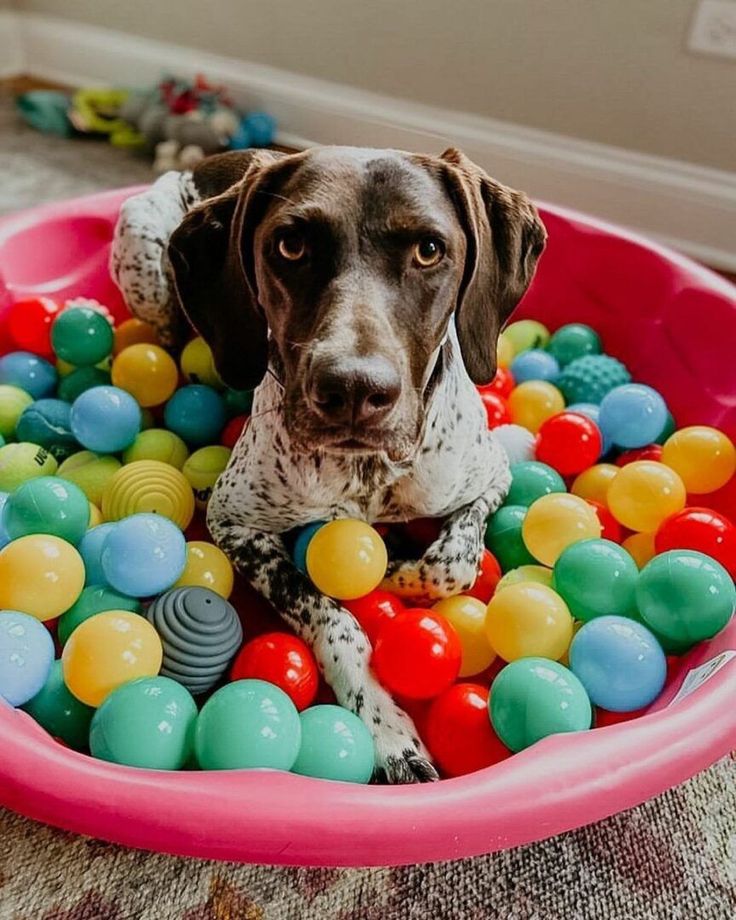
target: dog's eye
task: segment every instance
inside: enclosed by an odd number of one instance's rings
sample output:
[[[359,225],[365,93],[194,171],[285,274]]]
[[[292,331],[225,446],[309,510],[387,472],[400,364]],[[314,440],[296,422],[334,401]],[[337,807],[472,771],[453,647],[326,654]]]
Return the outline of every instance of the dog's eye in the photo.
[[[444,245],[441,240],[435,237],[427,236],[418,241],[413,248],[413,258],[415,262],[419,267],[426,268],[431,267],[439,263],[444,256],[445,252]]]
[[[306,241],[304,237],[301,233],[294,231],[288,231],[283,233],[278,237],[277,248],[281,257],[289,261],[299,261],[305,256],[307,249]]]

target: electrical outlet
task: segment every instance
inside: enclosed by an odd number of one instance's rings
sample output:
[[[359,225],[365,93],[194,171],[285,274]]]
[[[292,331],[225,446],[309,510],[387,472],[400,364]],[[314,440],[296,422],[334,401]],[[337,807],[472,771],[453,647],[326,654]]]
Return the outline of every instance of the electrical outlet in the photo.
[[[699,53],[727,57],[736,59],[736,0],[701,0],[692,22],[688,42],[689,50]]]

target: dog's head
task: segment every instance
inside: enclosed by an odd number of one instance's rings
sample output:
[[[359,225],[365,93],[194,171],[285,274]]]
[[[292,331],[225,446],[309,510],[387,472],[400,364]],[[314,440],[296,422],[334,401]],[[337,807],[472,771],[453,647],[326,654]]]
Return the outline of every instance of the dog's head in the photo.
[[[180,301],[191,322],[212,348],[217,368],[226,384],[241,389],[257,386],[272,359],[283,383],[285,418],[291,438],[303,448],[355,453],[384,451],[395,461],[412,455],[422,434],[426,399],[437,365],[440,346],[454,317],[462,358],[472,381],[485,384],[495,375],[497,334],[530,283],[546,232],[527,196],[498,184],[455,149],[435,158],[394,151],[325,147],[291,155],[253,150],[241,180],[191,212],[171,237],[169,253]]]

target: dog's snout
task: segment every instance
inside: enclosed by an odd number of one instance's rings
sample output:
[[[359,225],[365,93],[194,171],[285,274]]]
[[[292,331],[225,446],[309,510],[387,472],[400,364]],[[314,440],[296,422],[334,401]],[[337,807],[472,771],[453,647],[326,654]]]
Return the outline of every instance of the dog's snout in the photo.
[[[334,360],[322,360],[313,366],[308,394],[312,406],[325,421],[334,424],[375,424],[387,415],[399,399],[401,391],[401,379],[397,370],[389,360],[381,356],[373,355],[364,357],[353,357]]]

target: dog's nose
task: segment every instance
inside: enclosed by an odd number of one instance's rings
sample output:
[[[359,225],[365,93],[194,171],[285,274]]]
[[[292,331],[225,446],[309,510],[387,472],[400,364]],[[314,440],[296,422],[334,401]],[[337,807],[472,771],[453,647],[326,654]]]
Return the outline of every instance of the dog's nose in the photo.
[[[398,371],[388,359],[378,356],[365,356],[320,361],[313,367],[308,394],[312,406],[325,421],[334,424],[374,424],[381,420],[397,402],[401,391],[401,381]]]

